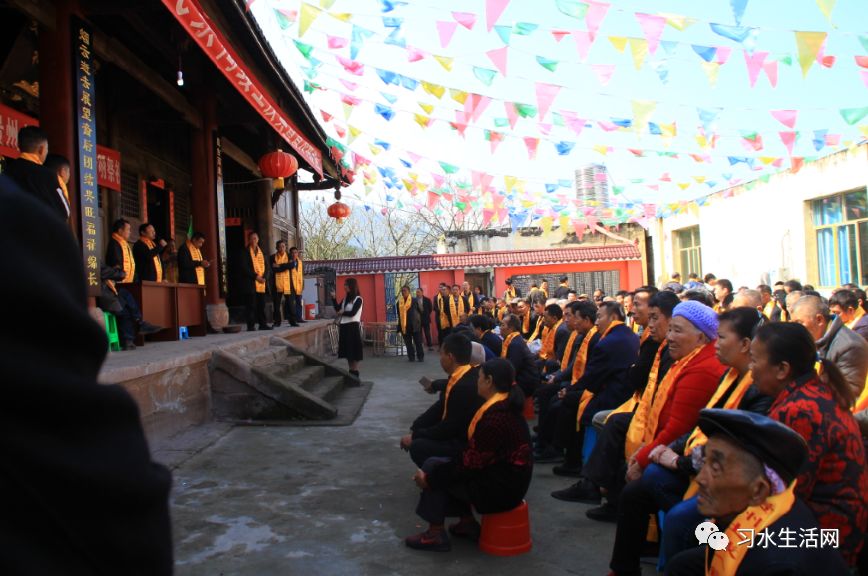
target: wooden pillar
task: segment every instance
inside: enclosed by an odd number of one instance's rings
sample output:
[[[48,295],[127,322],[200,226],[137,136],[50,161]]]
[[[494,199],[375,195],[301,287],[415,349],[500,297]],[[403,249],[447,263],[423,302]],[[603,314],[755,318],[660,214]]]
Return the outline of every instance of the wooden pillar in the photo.
[[[274,235],[273,218],[273,211],[271,202],[272,194],[274,188],[272,179],[263,179],[256,184],[256,225],[255,229],[259,235],[261,248],[266,254],[270,254],[275,251],[275,243],[277,239]]]
[[[40,97],[40,128],[47,134],[49,142],[49,152],[63,155],[69,160],[73,168],[73,175],[69,183],[70,205],[70,221],[76,237],[80,238],[79,205],[76,170],[77,162],[77,137],[74,101],[75,89],[72,65],[72,57],[71,16],[78,11],[77,0],[62,0],[55,3],[56,20],[53,29],[40,25],[38,37]]]

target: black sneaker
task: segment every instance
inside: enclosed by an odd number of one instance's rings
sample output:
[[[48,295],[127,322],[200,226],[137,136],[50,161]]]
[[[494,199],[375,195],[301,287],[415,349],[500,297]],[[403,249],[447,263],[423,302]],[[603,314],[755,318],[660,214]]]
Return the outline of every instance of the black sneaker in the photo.
[[[300,324],[306,323],[308,321],[301,319],[300,319],[296,321]]]
[[[617,507],[608,501],[606,503],[598,507],[590,509],[586,511],[586,516],[590,519],[603,522],[617,522]]]
[[[551,496],[557,499],[572,502],[576,502],[599,505],[601,502],[601,496],[598,487],[592,482],[585,478],[581,478],[576,483],[565,489],[552,492]]]
[[[270,330],[274,329],[270,326],[266,324],[260,324],[259,326],[259,330]]]
[[[568,477],[581,478],[582,466],[572,466],[564,464],[554,466],[552,472],[556,475],[561,476]]]
[[[156,333],[161,331],[165,328],[155,325],[145,321],[143,321],[139,327],[139,333],[143,335],[147,335]]]
[[[419,550],[446,552],[451,551],[451,544],[448,536],[445,531],[434,532],[430,530],[425,531],[416,535],[405,537],[405,546]]]
[[[534,452],[534,461],[537,463],[558,463],[562,461],[564,457],[562,451],[558,450],[551,446],[546,446],[545,448]]]

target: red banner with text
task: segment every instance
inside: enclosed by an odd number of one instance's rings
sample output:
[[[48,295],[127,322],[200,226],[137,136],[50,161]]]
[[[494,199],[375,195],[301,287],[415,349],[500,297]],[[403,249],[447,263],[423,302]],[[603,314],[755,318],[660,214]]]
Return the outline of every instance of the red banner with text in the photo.
[[[99,145],[97,147],[97,175],[98,185],[117,191],[121,191],[121,156],[119,151]]]
[[[38,126],[39,122],[33,118],[17,111],[4,105],[0,104],[0,156],[4,156],[10,158],[16,158],[19,156],[18,143],[18,131],[25,126]]]

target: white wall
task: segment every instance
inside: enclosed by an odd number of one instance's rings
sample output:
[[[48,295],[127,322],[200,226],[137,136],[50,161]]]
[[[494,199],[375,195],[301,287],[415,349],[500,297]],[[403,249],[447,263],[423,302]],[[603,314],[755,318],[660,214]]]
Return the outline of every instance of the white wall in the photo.
[[[727,190],[731,197],[715,199],[695,210],[662,219],[650,231],[653,238],[655,265],[659,281],[678,269],[686,282],[686,271],[680,271],[674,257],[675,230],[699,224],[703,274],[711,272],[719,278],[729,278],[735,286],[746,285],[753,287],[762,281],[796,279],[816,284],[816,270],[809,269],[805,234],[814,234],[812,229],[805,230],[807,201],[868,185],[868,142],[859,146],[807,164],[796,174],[785,172],[772,176],[768,183],[758,182],[749,191],[744,185]]]

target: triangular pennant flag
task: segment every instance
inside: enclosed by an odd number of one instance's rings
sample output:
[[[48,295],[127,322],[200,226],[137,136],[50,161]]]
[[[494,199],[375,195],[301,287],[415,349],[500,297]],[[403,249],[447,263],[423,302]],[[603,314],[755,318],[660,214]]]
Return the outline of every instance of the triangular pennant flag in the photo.
[[[582,30],[575,30],[571,32],[575,41],[578,53],[581,61],[585,61],[586,60],[593,41],[590,32]]]
[[[815,62],[827,36],[827,32],[818,32],[794,31],[798,52],[799,62],[802,69],[803,77],[805,77],[813,63]]]
[[[551,33],[554,38],[556,42],[560,43],[563,38],[571,34],[571,32],[562,30],[552,30]]]
[[[627,42],[627,38],[618,36],[609,36],[608,38],[610,42],[613,46],[619,53],[623,53],[625,49]]]
[[[611,79],[615,70],[615,65],[611,64],[592,64],[591,67],[597,78],[601,86],[607,86]]]
[[[467,12],[457,12],[453,11],[452,14],[453,18],[461,25],[469,30],[472,30],[475,24],[476,20],[476,14],[471,13]]]
[[[314,46],[299,41],[294,39],[293,41],[296,47],[306,59],[310,60],[310,56]]]
[[[798,173],[804,164],[804,157],[791,157],[791,172],[794,174]]]
[[[436,24],[442,48],[447,48],[457,27],[457,23],[452,21],[437,21]]]
[[[352,92],[353,92],[358,88],[358,84],[345,79],[340,79],[340,81],[346,88]]]
[[[860,121],[868,115],[868,106],[860,108],[856,108],[840,109],[840,113],[845,122],[849,125],[854,125]]]
[[[328,14],[334,18],[343,22],[350,22],[353,15],[350,13],[340,13],[328,12]]]
[[[557,8],[560,12],[566,15],[577,19],[581,19],[585,17],[589,5],[579,0],[555,0]]]
[[[354,24],[352,28],[350,47],[350,55],[351,59],[355,60],[362,45],[366,39],[373,35],[373,32]]]
[[[535,86],[536,97],[539,110],[539,119],[543,120],[550,107],[560,90],[562,86],[537,82]]]
[[[487,31],[491,31],[494,25],[498,20],[509,3],[509,0],[486,0],[486,23]]]
[[[562,111],[561,113],[568,127],[575,133],[577,137],[580,135],[586,124],[586,120],[576,116],[575,112],[567,111]]]
[[[716,48],[715,63],[722,65],[726,63],[731,52],[731,48],[722,46]]]
[[[439,161],[438,163],[443,171],[447,174],[454,174],[459,171],[459,167],[442,161]]]
[[[818,6],[823,13],[826,18],[831,24],[831,14],[835,6],[837,0],[816,0]]]
[[[450,87],[450,97],[455,101],[461,104],[465,103],[468,97],[468,93],[464,91],[458,90]]]
[[[424,81],[420,81],[424,91],[440,99],[441,99],[445,92],[445,87],[435,84]]]
[[[576,142],[563,141],[555,143],[555,147],[558,155],[563,156],[568,155],[572,150],[576,146]]]
[[[859,35],[859,40],[862,46],[865,51],[868,51],[868,34],[864,35]]]
[[[390,108],[381,104],[375,104],[375,112],[383,117],[385,120],[390,121],[394,115],[394,111]]]
[[[504,102],[504,105],[506,112],[509,124],[511,129],[514,129],[517,122],[517,112],[514,104],[510,102]]]
[[[684,31],[688,27],[697,21],[694,19],[683,15],[662,13],[660,15],[666,18],[667,24],[679,31]]]
[[[512,104],[519,116],[523,118],[527,118],[536,116],[537,112],[537,108],[529,104],[517,103]]]
[[[859,67],[868,69],[868,56],[858,55],[856,55],[855,58],[856,62]]]
[[[701,62],[700,64],[707,76],[709,80],[710,86],[715,86],[717,82],[718,78],[720,65],[715,62]]]
[[[594,40],[603,20],[607,14],[610,6],[608,3],[598,2],[592,0],[587,2],[588,7],[585,16],[586,26],[592,40]]]
[[[798,110],[774,110],[769,112],[774,118],[789,128],[794,129],[798,114]]]
[[[793,152],[793,147],[798,136],[798,132],[792,131],[781,131],[779,135],[788,152],[791,157]]]
[[[821,130],[814,130],[814,138],[812,142],[814,146],[816,151],[819,151],[826,146],[826,136],[827,132],[826,128]]]
[[[734,18],[736,25],[740,25],[748,0],[730,0],[730,4],[733,12]]]
[[[643,39],[635,38],[630,38],[629,43],[634,64],[636,70],[640,70],[648,53],[648,41]]]
[[[753,43],[757,34],[757,28],[724,25],[716,23],[710,23],[710,27],[713,32],[730,40],[743,44],[749,39],[752,40],[745,45],[748,47]]]
[[[364,65],[360,62],[349,59],[344,58],[339,56],[337,60],[346,71],[354,75],[361,76],[364,74]]]
[[[452,70],[453,62],[454,58],[442,56],[435,55],[434,58],[445,70],[450,71]]]
[[[352,144],[356,137],[361,134],[361,130],[352,126],[348,126],[350,136],[349,136],[348,140],[348,144]]]
[[[504,44],[509,45],[512,32],[512,26],[499,25],[494,27],[495,31],[499,36]]]
[[[648,47],[648,52],[653,55],[656,51],[666,23],[666,18],[661,16],[643,13],[636,13],[635,15],[643,31]]]
[[[559,62],[556,60],[551,60],[537,54],[536,59],[537,63],[551,72],[555,72]]]
[[[344,103],[342,106],[343,108],[345,120],[349,120],[350,117],[354,109],[354,106],[350,104]]]
[[[431,118],[420,114],[414,114],[414,118],[415,122],[421,126],[421,127],[426,128],[431,124]]]
[[[473,70],[475,77],[486,85],[491,86],[493,80],[497,73],[497,71],[478,67],[474,65]]]
[[[507,59],[508,47],[505,46],[501,48],[487,51],[486,54],[503,76],[507,76]]]
[[[425,104],[420,102],[418,104],[422,110],[426,112],[429,116],[433,111],[434,109],[434,105],[429,104]]]
[[[658,102],[651,100],[632,100],[633,122],[633,128],[638,133],[643,133],[646,127],[647,127],[649,118],[656,108]]]
[[[702,58],[706,62],[712,62],[715,57],[717,52],[717,48],[713,47],[697,45],[691,45],[694,52]]]
[[[301,6],[300,14],[299,33],[299,37],[303,37],[315,19],[319,16],[322,11],[321,9],[303,2]]]
[[[427,53],[419,49],[412,47],[408,46],[406,49],[408,57],[408,62],[416,62],[424,59]]]
[[[760,72],[764,64],[765,59],[768,55],[768,52],[756,51],[752,53],[746,50],[745,49],[744,55],[748,72],[750,86],[754,87]]]
[[[514,24],[513,32],[514,34],[523,36],[527,36],[531,34],[536,31],[539,27],[539,25],[533,23],[525,22],[518,22]]]
[[[490,143],[490,149],[492,154],[495,152],[499,144],[503,138],[503,134],[493,131],[486,131],[486,136]]]
[[[327,35],[327,45],[329,49],[338,49],[348,46],[349,40],[345,38]]]

